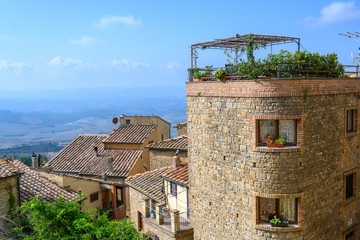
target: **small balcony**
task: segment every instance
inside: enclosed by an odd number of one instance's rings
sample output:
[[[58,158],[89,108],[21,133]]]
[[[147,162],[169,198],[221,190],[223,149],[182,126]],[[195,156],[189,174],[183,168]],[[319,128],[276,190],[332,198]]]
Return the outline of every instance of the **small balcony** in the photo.
[[[187,211],[183,212],[179,212],[178,210],[171,210],[167,209],[165,204],[156,204],[155,207],[150,204],[149,205],[149,201],[145,201],[144,212],[145,212],[144,217],[144,222],[146,222],[149,227],[149,232],[158,233],[160,228],[160,230],[165,231],[171,234],[176,240],[177,236],[192,235],[193,233],[193,226],[189,218],[189,214]]]

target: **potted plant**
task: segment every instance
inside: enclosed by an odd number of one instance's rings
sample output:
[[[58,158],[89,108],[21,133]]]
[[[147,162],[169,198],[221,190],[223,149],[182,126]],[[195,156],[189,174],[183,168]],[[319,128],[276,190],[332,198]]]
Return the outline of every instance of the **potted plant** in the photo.
[[[267,136],[265,139],[265,143],[267,144],[267,147],[272,148],[279,148],[284,147],[284,145],[286,141],[285,137],[284,136],[280,136],[280,137],[274,140],[271,136]]]
[[[282,144],[283,147],[286,141],[285,137],[283,136],[281,136],[275,140],[275,143],[278,144]]]
[[[194,79],[194,76],[195,74],[200,72],[200,68],[188,68],[188,72],[190,81],[192,80],[190,79]]]
[[[228,74],[228,72],[224,69],[221,68],[219,69],[214,73],[214,77],[218,80],[225,80],[225,79]]]
[[[267,214],[269,222],[270,220],[271,222],[272,218],[273,220],[276,215],[276,213],[272,212],[268,212]]]
[[[194,81],[197,82],[201,81],[201,78],[204,74],[199,71],[195,73],[194,72],[193,77]]]
[[[271,220],[270,221],[272,227],[288,227],[288,221],[282,221],[275,215],[273,219]]]

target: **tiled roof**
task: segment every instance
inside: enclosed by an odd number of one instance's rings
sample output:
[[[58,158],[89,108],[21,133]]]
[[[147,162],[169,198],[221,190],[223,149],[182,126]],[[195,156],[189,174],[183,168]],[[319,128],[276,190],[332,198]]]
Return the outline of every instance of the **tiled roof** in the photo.
[[[159,142],[153,143],[147,146],[147,148],[152,149],[174,150],[180,150],[187,151],[188,145],[187,138],[186,136],[182,136],[180,137],[164,140]]]
[[[167,166],[162,168],[142,173],[138,174],[137,174],[126,179],[126,183],[131,187],[154,199],[159,202],[163,202],[164,200],[164,194],[162,191],[163,184],[163,180],[161,176],[171,170],[171,166]]]
[[[126,177],[130,172],[137,160],[142,154],[142,150],[104,150],[102,141],[107,135],[80,135],[62,150],[50,161],[44,166],[45,168],[50,167],[52,171],[77,174],[92,175],[100,175],[104,172],[109,176],[117,176]],[[113,157],[113,172],[108,172],[108,157]],[[95,157],[94,147],[97,147],[99,156]]]
[[[51,167],[55,171],[61,171],[72,172],[77,173],[82,171],[87,168],[89,163],[94,159],[95,155],[94,147],[97,147],[99,156],[105,153],[103,146],[102,141],[107,135],[103,134],[94,134],[90,135],[80,135],[77,137],[63,149],[51,160],[43,167]]]
[[[4,160],[0,158],[0,179],[18,175],[20,174],[19,169],[15,168],[15,167],[8,163]]]
[[[70,201],[74,200],[79,194],[71,190],[69,191],[65,190],[50,182],[32,170],[28,166],[13,158],[11,159],[7,159],[8,163],[9,163],[23,172],[20,178],[20,195],[21,203],[32,200],[36,195],[42,200],[50,202],[54,202],[60,195],[64,196],[65,200]]]
[[[178,182],[183,184],[188,185],[189,182],[188,177],[188,164],[183,164],[183,165],[170,171],[165,174],[163,174],[163,177],[173,181]]]
[[[116,176],[127,177],[137,160],[142,155],[142,150],[107,150],[104,154],[92,159],[89,163],[86,168],[78,173],[81,174],[100,175],[105,172],[107,176]],[[109,172],[108,164],[108,160],[109,156],[113,158],[113,171]]]
[[[145,140],[156,128],[156,126],[152,125],[120,125],[120,126],[113,130],[103,141],[105,143],[127,143],[142,144]]]
[[[108,184],[118,186],[123,186],[123,183],[121,182],[112,181],[108,180],[100,179],[96,178],[88,177],[81,175],[65,173],[57,172],[51,172],[51,175],[64,176],[80,179],[85,180],[97,182],[100,184]],[[47,173],[50,172],[46,169],[40,169],[42,168],[38,169],[37,168],[36,172],[43,172]],[[41,177],[43,177],[51,182],[53,181],[45,176],[47,175],[43,176]]]

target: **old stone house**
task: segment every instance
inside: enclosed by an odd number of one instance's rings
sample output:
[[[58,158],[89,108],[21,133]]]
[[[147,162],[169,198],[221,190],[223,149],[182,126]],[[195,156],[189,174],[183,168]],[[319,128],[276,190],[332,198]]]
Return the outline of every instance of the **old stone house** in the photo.
[[[53,202],[62,195],[66,201],[72,201],[76,200],[79,196],[78,192],[70,188],[66,190],[49,181],[45,178],[41,177],[41,175],[15,158],[8,158],[4,160],[22,173],[19,179],[19,191],[20,205],[26,201],[30,201],[36,196],[41,200],[49,202]],[[77,202],[82,203],[86,198],[82,198],[77,200]]]
[[[111,209],[116,219],[121,219],[130,214],[130,204],[128,194],[128,187],[123,181],[129,176],[150,170],[149,150],[143,147],[158,140],[168,138],[170,133],[170,124],[158,117],[152,116],[121,116],[120,118],[120,125],[109,134],[102,134],[80,135],[76,138],[44,166],[43,170],[40,171],[42,175],[56,182],[60,186],[67,188],[78,189],[89,197],[84,202],[83,208]]]
[[[12,204],[13,207],[18,206],[20,199],[20,194],[19,189],[20,181],[19,179],[22,173],[19,169],[10,164],[5,160],[0,158],[0,216],[6,216]]]
[[[191,138],[190,173],[191,195],[190,199],[191,219],[194,224],[195,239],[256,239],[260,238],[277,239],[339,239],[356,234],[360,215],[358,210],[359,198],[358,178],[359,170],[359,122],[358,118],[360,85],[358,79],[300,79],[282,80],[256,80],[240,81],[187,83],[188,123],[189,140]],[[268,134],[277,132],[287,136],[289,144],[282,148],[268,148],[263,140]],[[291,222],[288,228],[273,227],[269,224],[268,215],[274,213]],[[303,89],[308,89],[309,93],[305,99]]]
[[[188,199],[188,164],[180,165],[178,157],[174,157],[175,162],[174,165],[161,168],[132,176],[125,181],[130,187],[131,215],[131,219],[137,226],[138,230],[146,233],[150,233],[154,239],[166,240],[171,239],[184,240],[193,239],[193,232],[192,225],[189,218]]]
[[[17,208],[18,206],[26,201],[30,201],[37,196],[41,200],[49,202],[53,202],[62,195],[66,201],[72,201],[76,200],[81,204],[84,198],[78,199],[79,194],[71,189],[65,190],[61,188],[42,177],[36,172],[32,170],[27,166],[14,158],[9,158],[5,159],[0,159],[0,233],[0,240],[9,230],[7,229],[6,218],[10,208]]]
[[[187,122],[183,122],[185,123],[179,123],[174,126],[175,129],[176,127],[177,131],[177,137],[183,136],[187,136]]]
[[[188,149],[187,136],[177,136],[179,137],[168,139],[163,141],[155,142],[150,144],[145,148],[149,149],[150,165],[150,170],[161,168],[172,164],[172,159],[176,152],[180,158],[182,163],[188,163],[188,153],[187,155]]]
[[[321,78],[310,77],[304,78],[207,81],[186,83],[189,149],[189,171],[191,220],[194,225],[194,239],[306,239],[320,240],[358,239],[360,218],[359,206],[360,202],[359,182],[360,132],[359,116],[360,96],[360,80],[352,78]],[[285,136],[287,140],[284,147],[268,147],[264,139],[269,136]],[[275,215],[289,225],[285,227],[272,226],[268,220]]]

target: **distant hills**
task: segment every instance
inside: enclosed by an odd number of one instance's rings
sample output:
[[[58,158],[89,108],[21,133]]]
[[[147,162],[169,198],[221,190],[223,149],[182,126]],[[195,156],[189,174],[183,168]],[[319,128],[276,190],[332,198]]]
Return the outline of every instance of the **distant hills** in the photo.
[[[111,121],[113,117],[117,117],[122,114],[129,115],[156,115],[161,117],[173,125],[177,123],[186,121],[186,99],[183,87],[157,87],[125,88],[80,89],[54,90],[14,90],[8,91],[0,90],[0,149],[3,149],[24,144],[30,144],[42,142],[69,142],[80,134],[108,133],[116,127]],[[175,129],[171,129],[174,137],[176,135]]]
[[[13,147],[4,149],[1,149],[0,156],[0,157],[4,158],[13,156],[18,159],[22,156],[26,156],[31,157],[32,153],[41,154],[45,154],[50,157],[58,152],[65,147],[67,143],[65,142],[60,143],[58,142],[36,142],[38,143],[18,145],[18,146]]]

